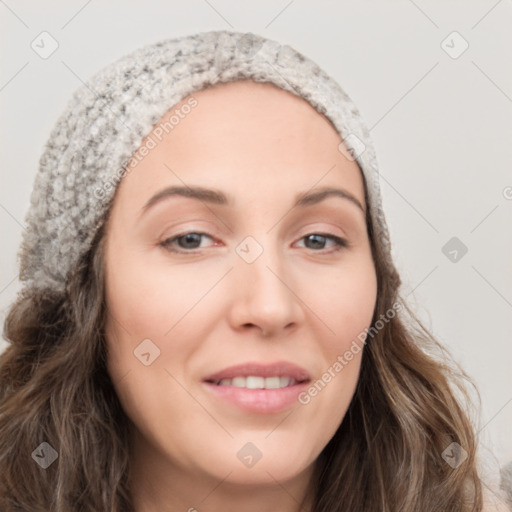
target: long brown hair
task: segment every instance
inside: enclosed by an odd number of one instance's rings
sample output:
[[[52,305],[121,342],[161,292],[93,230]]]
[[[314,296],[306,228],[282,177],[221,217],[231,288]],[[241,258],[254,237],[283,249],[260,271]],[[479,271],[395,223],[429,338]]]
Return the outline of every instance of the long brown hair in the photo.
[[[106,368],[107,349],[103,329],[107,312],[104,295],[104,223],[97,233],[91,248],[82,258],[63,293],[34,292],[21,294],[11,308],[5,321],[4,336],[11,343],[0,357],[0,507],[3,512],[27,511],[56,512],[134,512],[129,483],[129,420],[121,406]],[[378,295],[372,326],[399,300],[405,308],[367,336],[356,392],[340,427],[318,457],[313,482],[313,512],[351,511],[356,512],[477,512],[482,510],[482,489],[476,466],[476,438],[470,417],[470,396],[465,387],[469,379],[416,317],[399,295],[400,279],[397,273],[385,270],[383,248],[373,235],[371,222],[366,218],[378,280]],[[32,454],[45,441],[59,454],[57,460],[44,469],[34,462]],[[450,465],[442,456],[452,442],[463,450],[466,457],[459,465]],[[429,353],[434,347],[445,359]]]

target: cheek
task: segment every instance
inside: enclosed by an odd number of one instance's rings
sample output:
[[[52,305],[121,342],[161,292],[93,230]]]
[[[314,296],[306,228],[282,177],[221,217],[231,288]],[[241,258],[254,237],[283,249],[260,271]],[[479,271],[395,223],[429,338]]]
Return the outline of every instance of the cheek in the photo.
[[[126,259],[108,270],[106,279],[107,301],[111,314],[107,320],[108,368],[123,409],[139,431],[160,450],[186,461],[192,458],[188,452],[195,443],[192,439],[205,435],[197,419],[215,429],[204,417],[204,410],[198,401],[192,399],[189,390],[191,361],[201,350],[211,327],[210,319],[216,320],[223,311],[219,310],[212,312],[211,303],[200,300],[218,280],[218,272],[198,270],[199,266],[187,271],[184,266],[171,267],[142,264],[134,258]],[[142,341],[149,339],[158,349],[158,356],[153,359],[154,347],[147,342],[144,351],[138,349]],[[151,364],[145,366],[143,357],[139,360],[134,351],[140,356],[149,351]]]
[[[185,315],[188,309],[204,294],[211,279],[203,279],[195,274],[193,280],[188,272],[179,266],[167,267],[160,265],[153,265],[134,256],[127,258],[107,271],[106,288],[107,302],[113,317],[128,331],[139,337],[161,337],[170,330],[177,321]]]
[[[323,367],[299,399],[301,404],[324,425],[323,438],[325,442],[333,435],[341,422],[352,399],[358,380],[366,333],[371,323],[376,303],[377,293],[377,278],[372,258],[362,257],[344,267],[337,273],[324,278],[317,276],[316,282],[319,286],[309,293],[311,309],[317,308],[314,312],[322,321],[322,335],[317,337],[318,341],[317,349],[322,355]]]
[[[323,367],[320,373],[313,379],[308,387],[299,395],[298,400],[303,410],[304,418],[314,418],[316,436],[312,453],[319,453],[334,435],[342,422],[352,400],[357,386],[364,349],[365,330],[370,326],[376,300],[376,280],[370,267],[367,274],[360,274],[357,280],[355,274],[344,279],[339,284],[337,292],[322,298],[325,309],[325,321],[336,334],[322,336],[318,350],[322,352]]]
[[[376,304],[377,294],[377,278],[373,261],[370,256],[363,255],[359,258],[355,258],[340,267],[339,272],[331,272],[316,276],[313,280],[314,286],[308,284],[303,296],[308,297],[314,314],[321,319],[327,328],[323,337],[325,339],[324,348],[331,358],[334,353],[344,349],[370,325]]]
[[[107,255],[106,288],[106,300],[108,307],[106,331],[109,348],[109,361],[111,376],[118,379],[129,372],[133,378],[140,378],[139,384],[145,388],[157,385],[155,369],[168,369],[178,378],[192,356],[199,347],[202,340],[207,338],[209,326],[207,321],[212,315],[210,306],[201,307],[209,301],[201,301],[218,280],[218,273],[196,265],[192,271],[184,265],[149,264],[143,253],[122,247],[118,251],[126,256],[110,264]],[[147,372],[142,355],[149,352],[151,356],[144,356],[151,361],[152,372]]]
[[[108,315],[106,325],[106,336],[108,348],[108,370],[120,401],[126,414],[147,437],[152,438],[155,424],[172,425],[177,411],[183,420],[192,412],[199,414],[198,410],[190,411],[185,407],[187,399],[177,382],[183,382],[188,362],[197,347],[182,329],[186,322],[179,321],[190,307],[186,307],[188,291],[184,294],[177,291],[183,283],[177,272],[166,273],[147,265],[142,265],[134,258],[127,258],[107,268],[106,283],[106,299],[108,307]]]

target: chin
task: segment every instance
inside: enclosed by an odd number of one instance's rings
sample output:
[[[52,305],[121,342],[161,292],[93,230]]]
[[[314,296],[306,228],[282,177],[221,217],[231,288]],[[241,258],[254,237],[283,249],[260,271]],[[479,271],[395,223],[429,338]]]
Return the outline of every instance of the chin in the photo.
[[[201,471],[208,474],[217,480],[236,485],[275,485],[276,481],[281,482],[293,479],[306,471],[311,470],[316,458],[308,452],[302,451],[298,445],[281,443],[279,448],[263,440],[254,443],[237,441],[228,443],[223,446],[217,445],[218,449],[212,451],[208,458],[195,463],[201,467]],[[256,448],[257,444],[260,448]]]

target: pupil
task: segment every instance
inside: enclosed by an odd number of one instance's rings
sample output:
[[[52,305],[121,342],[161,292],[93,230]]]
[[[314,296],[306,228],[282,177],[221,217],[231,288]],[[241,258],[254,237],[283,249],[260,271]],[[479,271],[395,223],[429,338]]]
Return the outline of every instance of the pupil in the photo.
[[[193,244],[196,242],[200,241],[199,239],[199,235],[195,233],[190,233],[180,238],[183,240],[185,240],[185,247],[188,248],[196,248],[196,246],[192,247],[187,243],[190,242]]]
[[[326,238],[321,235],[310,235],[310,236],[306,238],[313,241],[313,248],[315,247],[315,243],[317,248],[319,243],[320,247],[321,246],[325,240],[325,239]]]

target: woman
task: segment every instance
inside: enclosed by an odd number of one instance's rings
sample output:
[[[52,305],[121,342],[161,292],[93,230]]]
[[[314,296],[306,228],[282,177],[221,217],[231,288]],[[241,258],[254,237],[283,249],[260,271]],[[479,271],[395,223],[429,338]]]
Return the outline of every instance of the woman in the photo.
[[[164,41],[138,50],[101,71],[75,95],[50,137],[36,178],[22,246],[20,278],[26,286],[6,319],[5,337],[11,344],[0,358],[0,468],[5,478],[0,484],[1,510],[104,511],[252,510],[309,511],[483,511],[482,485],[476,466],[476,436],[464,405],[457,400],[452,386],[461,386],[465,375],[434,354],[437,343],[410,312],[399,294],[400,279],[392,261],[389,236],[381,204],[374,148],[356,107],[336,83],[310,60],[288,46],[251,34],[215,31]]]

